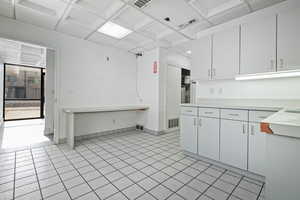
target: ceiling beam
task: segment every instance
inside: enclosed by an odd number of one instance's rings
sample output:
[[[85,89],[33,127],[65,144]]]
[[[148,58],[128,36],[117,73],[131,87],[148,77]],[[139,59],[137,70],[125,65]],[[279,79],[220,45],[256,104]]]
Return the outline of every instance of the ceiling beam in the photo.
[[[121,0],[123,3],[133,8],[139,12],[145,15],[150,18],[154,21],[155,21],[168,28],[169,29],[170,29],[175,32],[176,32],[184,37],[189,40],[193,40],[193,38],[188,35],[185,34],[169,25],[160,21],[160,20],[145,12],[141,9],[138,8],[131,3],[124,0]]]
[[[249,12],[253,12],[253,8],[252,7],[248,1],[249,0],[243,0],[243,1],[247,6],[249,10]]]
[[[193,5],[193,2],[195,2],[195,0],[191,0],[189,1],[185,1],[189,7],[193,9],[198,15],[201,19],[205,21],[211,26],[215,25],[211,22],[211,21],[206,18],[198,8]]]
[[[73,5],[79,0],[70,0],[65,9],[62,15],[56,24],[54,30],[58,30],[57,29],[61,22],[63,22],[69,15],[73,7]]]

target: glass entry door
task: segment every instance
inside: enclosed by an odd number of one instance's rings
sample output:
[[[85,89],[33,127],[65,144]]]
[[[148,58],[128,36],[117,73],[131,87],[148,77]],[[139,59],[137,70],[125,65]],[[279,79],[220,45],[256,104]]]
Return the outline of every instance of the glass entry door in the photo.
[[[4,64],[4,105],[3,111],[5,121],[17,120],[32,119],[44,118],[44,81],[43,68],[41,68],[26,66],[10,64]]]

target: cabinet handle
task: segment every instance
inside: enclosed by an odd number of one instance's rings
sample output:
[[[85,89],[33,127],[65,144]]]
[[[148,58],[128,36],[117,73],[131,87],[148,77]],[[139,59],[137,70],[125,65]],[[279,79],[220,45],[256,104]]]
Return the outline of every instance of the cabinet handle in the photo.
[[[243,134],[246,134],[246,131],[245,124],[243,124]]]
[[[211,75],[215,77],[216,75],[216,70],[217,69],[213,68],[213,75]]]
[[[202,126],[202,122],[201,118],[199,118],[198,123],[200,127]]]
[[[205,114],[213,114],[213,112],[205,112]]]
[[[284,66],[284,59],[281,58],[280,61],[280,66],[278,66],[282,69]]]
[[[251,135],[254,135],[254,127],[255,126],[251,125]]]
[[[273,59],[270,61],[271,66],[271,70],[275,69],[274,68],[274,63],[275,63]]]

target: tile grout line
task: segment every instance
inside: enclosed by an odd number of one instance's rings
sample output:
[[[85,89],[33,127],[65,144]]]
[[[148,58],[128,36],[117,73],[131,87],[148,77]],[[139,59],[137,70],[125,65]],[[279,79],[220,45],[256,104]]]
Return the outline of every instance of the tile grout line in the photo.
[[[15,200],[15,192],[16,178],[16,166],[17,162],[16,164],[17,160],[17,154],[15,151],[14,155],[14,159],[15,157],[14,162],[14,178],[13,182],[14,180],[13,187],[13,200]]]
[[[176,169],[178,172],[170,177],[168,174],[165,175],[169,176],[167,179],[162,182],[158,183],[158,185],[157,185],[151,189],[151,190],[161,185],[164,187],[165,187],[172,192],[167,198],[168,198],[176,192],[175,192],[171,190],[167,187],[163,185],[163,183],[172,178],[177,174],[179,174],[181,172],[189,176],[189,175],[183,172],[186,169],[196,162],[198,161],[196,159],[193,163],[187,166],[183,169],[182,170],[178,170]],[[152,178],[139,169],[136,168],[132,166],[133,165],[129,163],[128,164],[132,165],[130,166],[132,167],[141,173],[146,176],[145,178],[140,180],[139,182],[146,179],[147,178]],[[147,166],[141,169],[147,168],[146,167],[150,166],[155,163],[160,161],[162,160],[158,160],[152,164],[144,163],[148,165]],[[166,165],[167,166],[157,171],[162,171],[160,170],[170,167],[174,168],[170,165],[174,164],[173,162],[172,164]],[[143,189],[149,194],[155,198],[156,200],[157,198],[153,196],[150,192],[151,191],[146,191],[142,186],[141,188]],[[181,159],[176,161],[172,159],[170,159],[176,162],[181,162],[179,161],[185,159],[183,158]],[[138,198],[145,194],[144,192],[143,194],[137,197]],[[119,158],[122,161],[126,163],[126,161]],[[142,160],[136,159],[140,161],[138,162],[143,162]],[[126,174],[125,176],[131,180]],[[138,182],[134,183],[138,185],[139,185]],[[86,145],[84,146],[89,149],[91,148],[86,147]],[[174,155],[178,154],[176,153],[172,154]],[[153,156],[149,156],[150,158]],[[184,185],[182,187],[186,185],[184,183]],[[98,144],[95,145],[99,146]],[[157,173],[156,171],[154,174]],[[120,150],[120,151],[124,152],[121,150]],[[204,172],[206,170],[205,168]],[[203,172],[202,170],[201,174]],[[179,181],[179,182],[183,183],[180,181]],[[118,168],[117,170],[119,171]],[[155,179],[154,180],[157,182]],[[193,180],[192,178],[191,181]],[[117,155],[116,157],[118,157]],[[164,173],[163,171],[162,173]],[[177,180],[176,178],[175,180]]]
[[[49,159],[49,160],[53,166],[56,173],[65,189],[65,190],[70,198],[71,199],[72,199],[70,194],[67,188],[60,175],[51,158],[46,149],[43,148]],[[52,196],[57,195],[55,194],[53,195],[51,195],[46,198],[48,198]],[[55,184],[48,186],[49,187],[54,185]],[[54,177],[56,176],[53,176],[50,178]]]
[[[75,170],[88,186],[88,187],[92,190],[88,192],[80,195],[77,197],[75,197],[75,199],[85,195],[91,192],[91,191],[95,193],[94,194],[99,198],[97,199],[101,199],[96,192],[90,185],[86,179],[84,178],[80,172],[74,165],[66,155],[64,151],[63,151],[58,147],[59,150],[65,157],[70,163],[71,165]],[[76,186],[82,185],[80,184]],[[74,151],[76,151],[78,153],[75,149]],[[81,154],[80,156],[82,157]],[[72,197],[71,199],[73,199]]]
[[[264,185],[262,185],[259,193],[257,197],[257,200],[259,200],[260,197],[263,189],[265,185],[265,183],[262,184]]]
[[[230,197],[235,195],[233,195],[233,194],[236,189],[237,187],[238,189],[239,184],[240,184],[244,177],[243,175],[241,178],[240,176],[240,179],[237,183],[234,188],[231,192],[230,195],[225,199],[228,200],[229,200]]]
[[[126,195],[124,194],[123,193],[120,189],[119,191],[119,187],[118,189],[108,178],[95,167],[94,166],[93,164],[84,157],[80,151],[79,153],[76,149],[75,151],[82,157],[83,157],[83,159],[89,163],[92,167],[104,177],[109,183],[102,186],[98,188],[96,188],[96,190],[105,186],[109,184],[111,184],[120,192],[128,199]],[[116,193],[114,193],[107,197],[105,198],[108,198],[118,193],[117,191]],[[119,180],[118,178],[117,180]],[[101,199],[100,197],[99,199]]]
[[[34,169],[37,181],[39,189],[39,190],[41,197],[42,200],[44,199],[42,193],[40,184],[37,172],[35,165],[35,163],[34,158],[32,153],[32,149],[30,149],[30,153],[32,158]]]

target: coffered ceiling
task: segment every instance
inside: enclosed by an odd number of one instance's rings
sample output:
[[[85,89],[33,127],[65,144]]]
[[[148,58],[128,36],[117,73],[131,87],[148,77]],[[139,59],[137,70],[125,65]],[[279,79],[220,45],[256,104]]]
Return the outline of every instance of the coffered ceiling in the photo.
[[[180,52],[185,52],[182,43],[196,38],[196,34],[200,31],[216,25],[247,14],[254,11],[273,5],[284,0],[0,0],[0,15],[60,32],[93,42],[100,44],[108,44],[125,50],[134,53],[151,49],[158,46],[167,47],[178,47]],[[97,31],[102,25],[109,21],[122,26],[133,32],[121,39],[117,39],[103,34]]]

